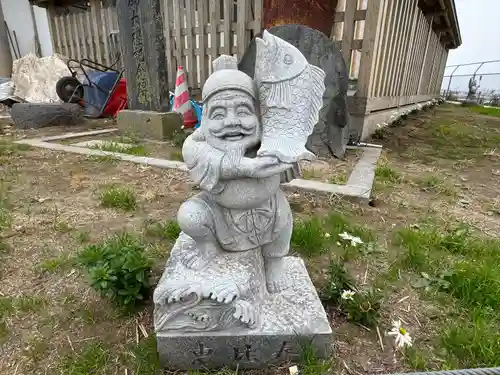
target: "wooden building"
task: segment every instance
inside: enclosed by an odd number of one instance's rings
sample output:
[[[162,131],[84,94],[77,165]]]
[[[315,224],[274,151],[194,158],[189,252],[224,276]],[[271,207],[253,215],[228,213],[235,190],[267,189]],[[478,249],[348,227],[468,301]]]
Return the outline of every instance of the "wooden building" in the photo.
[[[372,133],[377,125],[386,122],[395,109],[420,103],[439,96],[449,50],[460,46],[461,39],[454,0],[336,0],[331,25],[331,38],[338,42],[348,67],[351,84],[349,104],[353,127],[364,139]],[[187,68],[189,86],[194,93],[201,89],[211,70],[211,61],[221,54],[242,55],[253,36],[263,30],[265,20],[268,25],[275,23],[266,14],[265,6],[276,0],[163,0],[164,33],[166,40],[166,55],[170,85],[174,84],[176,65],[183,65]],[[115,57],[118,26],[116,12],[110,1],[89,0],[90,8],[65,13],[48,4],[53,47],[56,52],[71,58],[88,58],[104,63],[111,63]],[[330,5],[331,0],[322,0]]]

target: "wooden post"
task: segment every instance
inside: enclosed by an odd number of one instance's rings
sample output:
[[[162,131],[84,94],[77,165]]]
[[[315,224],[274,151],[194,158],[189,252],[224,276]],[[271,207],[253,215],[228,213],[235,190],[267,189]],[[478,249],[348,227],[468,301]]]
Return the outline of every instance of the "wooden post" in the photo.
[[[12,57],[10,48],[9,41],[6,29],[4,26],[4,18],[1,1],[0,4],[0,77],[10,77],[12,72]]]
[[[165,41],[163,31],[163,24],[160,0],[117,0],[117,10],[120,33],[120,43],[127,82],[128,105],[130,109],[137,109],[167,112],[169,108],[169,96],[165,48]]]
[[[423,59],[422,64],[420,67],[420,76],[417,87],[417,91],[416,94],[418,95],[420,92],[420,88],[422,81],[425,66],[427,58],[430,41],[431,35],[433,31],[432,27],[433,23],[433,18],[432,16],[429,25],[429,30],[428,32],[426,45]]]

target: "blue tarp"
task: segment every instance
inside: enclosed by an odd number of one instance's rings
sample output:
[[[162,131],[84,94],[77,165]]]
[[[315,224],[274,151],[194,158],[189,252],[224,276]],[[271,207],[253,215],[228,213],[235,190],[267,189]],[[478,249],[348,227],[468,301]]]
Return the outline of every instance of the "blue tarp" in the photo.
[[[198,121],[198,122],[195,126],[195,128],[198,128],[200,125],[202,117],[202,104],[194,100],[190,100],[196,114]],[[170,96],[170,107],[173,108],[174,96],[175,95],[171,93]]]

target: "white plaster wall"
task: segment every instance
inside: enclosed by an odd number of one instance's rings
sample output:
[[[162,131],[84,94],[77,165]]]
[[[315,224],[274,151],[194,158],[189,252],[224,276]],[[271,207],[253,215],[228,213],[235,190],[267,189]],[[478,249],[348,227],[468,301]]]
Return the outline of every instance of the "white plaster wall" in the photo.
[[[15,30],[20,50],[22,56],[35,51],[35,36],[29,1],[27,0],[0,0],[3,8],[4,17],[12,37]],[[50,56],[53,52],[52,45],[48,23],[47,13],[45,9],[35,6],[34,11],[43,56]],[[13,59],[15,55],[11,47]]]

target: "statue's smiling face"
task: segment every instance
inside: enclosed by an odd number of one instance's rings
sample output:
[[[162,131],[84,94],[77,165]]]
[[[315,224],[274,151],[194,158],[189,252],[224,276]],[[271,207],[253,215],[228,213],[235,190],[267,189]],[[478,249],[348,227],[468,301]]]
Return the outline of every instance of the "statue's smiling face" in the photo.
[[[259,122],[254,101],[251,96],[243,92],[235,90],[227,90],[214,94],[205,104],[203,123],[202,128],[207,141],[211,145],[216,148],[224,150],[241,147],[246,150],[258,144],[260,140],[260,133]]]

